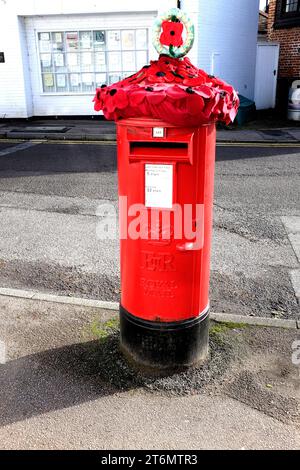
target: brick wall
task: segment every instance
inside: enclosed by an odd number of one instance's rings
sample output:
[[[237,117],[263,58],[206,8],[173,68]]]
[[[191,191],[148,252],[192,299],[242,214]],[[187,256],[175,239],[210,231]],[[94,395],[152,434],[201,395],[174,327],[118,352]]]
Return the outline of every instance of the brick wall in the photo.
[[[300,77],[300,27],[296,27],[288,28],[284,27],[279,29],[274,29],[274,23],[276,19],[276,10],[277,0],[270,0],[269,5],[268,34],[268,39],[271,41],[280,43],[279,76],[280,79],[287,78],[295,78]]]

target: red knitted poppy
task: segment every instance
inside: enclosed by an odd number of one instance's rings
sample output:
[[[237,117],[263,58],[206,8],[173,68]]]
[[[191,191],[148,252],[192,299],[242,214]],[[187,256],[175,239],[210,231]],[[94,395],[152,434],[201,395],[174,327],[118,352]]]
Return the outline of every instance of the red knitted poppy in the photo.
[[[163,30],[160,36],[160,40],[161,44],[169,46],[180,47],[183,43],[182,35],[183,29],[183,24],[179,22],[167,21],[163,21],[162,24],[162,30]]]
[[[171,58],[162,54],[157,61],[151,61],[149,65],[144,67],[138,72],[108,87],[104,86],[97,89],[94,101],[94,107],[96,111],[102,110],[105,117],[109,120],[116,120],[121,118],[138,117],[151,117],[161,119],[174,125],[195,126],[214,121],[220,121],[228,124],[234,120],[238,111],[239,99],[236,91],[225,82],[208,74],[192,65],[188,58],[180,59]],[[171,24],[179,25],[182,23],[165,22]]]

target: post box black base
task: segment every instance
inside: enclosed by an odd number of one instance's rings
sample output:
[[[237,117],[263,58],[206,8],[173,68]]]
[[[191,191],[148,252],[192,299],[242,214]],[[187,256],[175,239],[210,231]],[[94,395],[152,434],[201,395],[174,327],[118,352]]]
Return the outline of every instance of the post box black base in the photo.
[[[208,352],[209,320],[209,308],[198,317],[187,321],[167,323],[147,321],[132,315],[120,305],[120,339],[121,349],[127,358],[132,361],[137,365],[148,367],[155,369],[171,369],[182,368],[194,365],[206,359]]]

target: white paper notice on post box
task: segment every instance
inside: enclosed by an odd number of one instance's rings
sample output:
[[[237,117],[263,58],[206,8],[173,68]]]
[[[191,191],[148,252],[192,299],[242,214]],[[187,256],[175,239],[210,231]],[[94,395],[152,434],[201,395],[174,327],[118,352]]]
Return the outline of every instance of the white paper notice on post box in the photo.
[[[162,208],[171,209],[173,204],[173,165],[167,164],[145,164],[145,206],[151,208]]]

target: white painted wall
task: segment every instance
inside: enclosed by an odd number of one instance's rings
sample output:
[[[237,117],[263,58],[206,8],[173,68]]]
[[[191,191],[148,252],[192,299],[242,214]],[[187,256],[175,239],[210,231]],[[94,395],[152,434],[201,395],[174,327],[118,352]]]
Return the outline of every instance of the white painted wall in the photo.
[[[28,116],[31,110],[27,105],[26,91],[29,91],[25,83],[24,70],[26,67],[26,48],[24,30],[22,27],[22,23],[18,21],[18,16],[12,13],[10,4],[5,4],[0,0],[0,51],[5,53],[5,63],[0,63],[0,118],[13,117],[22,118]],[[28,99],[30,102],[30,91]]]
[[[91,104],[92,95],[65,96],[45,95],[41,93],[40,77],[36,50],[35,29],[72,29],[99,28],[99,23],[117,27],[144,27],[151,28],[152,21],[158,12],[177,5],[176,0],[153,0],[149,3],[138,0],[85,0],[81,2],[73,0],[0,0],[0,51],[4,51],[6,63],[0,65],[0,117],[28,117],[34,115],[73,114],[94,114]],[[250,98],[254,98],[255,65],[259,0],[243,0],[242,5],[240,0],[182,0],[182,8],[189,13],[195,23],[196,35],[195,45],[190,54],[192,61],[201,68],[220,76],[232,84],[243,94]],[[153,58],[157,55],[151,49],[149,56]]]
[[[259,10],[259,0],[182,0],[182,8],[190,13],[196,25],[196,41],[190,55],[191,59],[200,67],[213,74],[219,76],[231,84],[243,95],[254,100],[255,79],[256,51]]]

